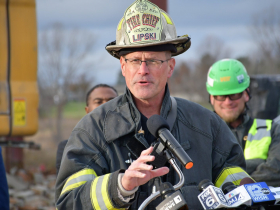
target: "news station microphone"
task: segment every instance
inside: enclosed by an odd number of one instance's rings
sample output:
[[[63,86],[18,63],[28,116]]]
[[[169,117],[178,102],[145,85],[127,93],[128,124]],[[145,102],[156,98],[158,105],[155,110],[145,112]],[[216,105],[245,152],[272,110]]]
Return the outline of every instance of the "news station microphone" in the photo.
[[[240,181],[240,186],[235,188],[231,184],[229,184],[225,183],[222,188],[223,189],[225,190],[231,186],[233,190],[232,190],[225,195],[226,198],[230,207],[238,207],[246,205],[247,206],[257,207],[261,207],[265,209],[270,209],[269,206],[273,205],[277,202],[276,201],[272,193],[269,188],[265,182],[261,182],[257,183],[255,181],[248,177],[244,178]]]
[[[254,180],[252,184],[252,182],[247,184],[248,183],[250,178],[247,178],[248,181],[243,181],[242,179],[240,183],[243,184],[244,182],[244,185],[243,185],[251,197],[252,199],[252,206],[254,206],[259,205],[264,207],[265,208],[269,206],[274,205],[276,201],[270,189],[265,182],[259,182],[255,183]]]
[[[273,195],[276,201],[275,201],[274,205],[275,205],[279,206],[279,210],[280,208],[280,187],[269,187],[269,188]]]
[[[210,180],[206,179],[200,182],[198,186],[201,192],[198,196],[198,198],[202,205],[205,210],[212,209],[225,208],[229,207],[229,206],[225,197],[221,189],[214,186],[214,185]]]
[[[186,202],[183,196],[180,191],[175,191],[175,190],[171,183],[167,182],[166,182],[162,184],[161,184],[159,188],[160,192],[162,196],[163,201],[156,207],[156,210],[188,210],[188,207]]]
[[[223,183],[222,190],[228,203],[229,206],[230,204],[230,207],[239,207],[239,209],[247,209],[247,206],[251,206],[252,204],[252,200],[250,196],[243,185],[238,187],[231,182],[228,182],[224,184]]]
[[[192,168],[193,164],[192,160],[174,137],[169,130],[169,126],[167,122],[164,118],[159,115],[152,115],[147,121],[147,127],[151,134],[156,137],[160,139],[162,144],[169,149],[172,154],[177,158],[186,169],[188,169]]]

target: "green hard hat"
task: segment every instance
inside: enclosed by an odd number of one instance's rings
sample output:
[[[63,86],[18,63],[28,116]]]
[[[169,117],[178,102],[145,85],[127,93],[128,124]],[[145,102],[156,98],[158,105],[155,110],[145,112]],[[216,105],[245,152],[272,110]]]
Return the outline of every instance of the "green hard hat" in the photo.
[[[244,66],[240,61],[233,59],[224,59],[214,63],[210,68],[208,72],[206,85],[208,93],[211,95],[226,95],[239,93],[243,91],[247,88],[249,87],[250,82],[250,78]]]

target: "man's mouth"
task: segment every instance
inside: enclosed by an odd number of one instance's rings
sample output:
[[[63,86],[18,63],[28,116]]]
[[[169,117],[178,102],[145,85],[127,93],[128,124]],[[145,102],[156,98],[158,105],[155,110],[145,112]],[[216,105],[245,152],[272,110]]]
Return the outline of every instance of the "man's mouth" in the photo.
[[[140,81],[137,83],[144,84],[148,84],[150,82],[146,81]]]

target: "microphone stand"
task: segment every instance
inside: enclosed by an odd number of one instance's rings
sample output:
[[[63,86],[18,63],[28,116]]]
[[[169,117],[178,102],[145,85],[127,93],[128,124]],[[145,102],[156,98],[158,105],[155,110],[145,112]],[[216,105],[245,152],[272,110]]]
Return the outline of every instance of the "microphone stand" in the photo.
[[[174,158],[171,153],[167,150],[165,150],[164,153],[165,154],[167,159],[170,164],[175,170],[179,176],[179,182],[175,185],[173,186],[175,190],[176,190],[180,189],[183,185],[185,181],[183,174],[176,162]],[[139,210],[144,210],[147,205],[161,195],[160,191],[156,191],[156,192],[152,194],[147,198],[145,200],[140,206],[138,209]]]

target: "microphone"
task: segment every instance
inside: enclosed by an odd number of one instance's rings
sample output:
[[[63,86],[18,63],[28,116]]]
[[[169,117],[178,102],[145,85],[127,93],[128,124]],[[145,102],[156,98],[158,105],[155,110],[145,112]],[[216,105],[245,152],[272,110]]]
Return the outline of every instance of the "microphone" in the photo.
[[[269,188],[273,195],[276,201],[275,201],[274,205],[279,205],[279,209],[280,207],[280,187],[275,187],[277,188],[271,187],[269,187]]]
[[[243,178],[240,182],[239,186],[246,184],[256,183],[254,180],[248,177],[244,177],[246,178]]]
[[[239,207],[243,209],[246,209],[247,207],[252,205],[252,200],[250,196],[243,185],[238,187],[231,182],[228,182],[224,184],[223,183],[222,190],[225,194],[225,197],[228,203],[229,206],[230,204],[230,207]]]
[[[228,192],[225,196],[227,200],[230,207],[237,207],[241,205],[242,206],[246,205],[247,206],[259,206],[265,207],[270,206],[276,203],[277,203],[277,201],[274,197],[272,191],[271,193],[270,189],[265,182],[261,182],[257,183],[255,181],[248,177],[244,178],[240,181],[240,186],[235,188],[233,183],[225,183],[222,188],[224,192],[228,189],[232,189],[232,190]]]
[[[255,183],[245,184],[243,185],[251,197],[252,199],[253,205],[263,205],[265,206],[272,205],[276,202],[275,198],[269,188],[265,182],[257,182],[259,183]]]
[[[183,196],[180,191],[175,191],[175,190],[171,183],[167,182],[164,183],[159,186],[163,201],[156,207],[156,210],[188,210],[188,207],[186,202]]]
[[[159,115],[152,115],[147,121],[147,127],[150,133],[154,136],[158,138],[159,137],[161,141],[162,144],[170,150],[173,155],[177,158],[186,169],[188,169],[192,168],[193,164],[192,160],[174,137],[169,130],[169,126],[167,122],[164,118]]]
[[[225,208],[229,207],[228,203],[221,189],[214,186],[214,185],[210,180],[206,179],[200,182],[198,186],[201,192],[198,196],[198,198],[200,202],[205,210],[210,209]]]
[[[222,185],[222,190],[224,194],[226,194],[231,191],[237,188],[237,186],[231,182],[226,182],[226,183]]]

